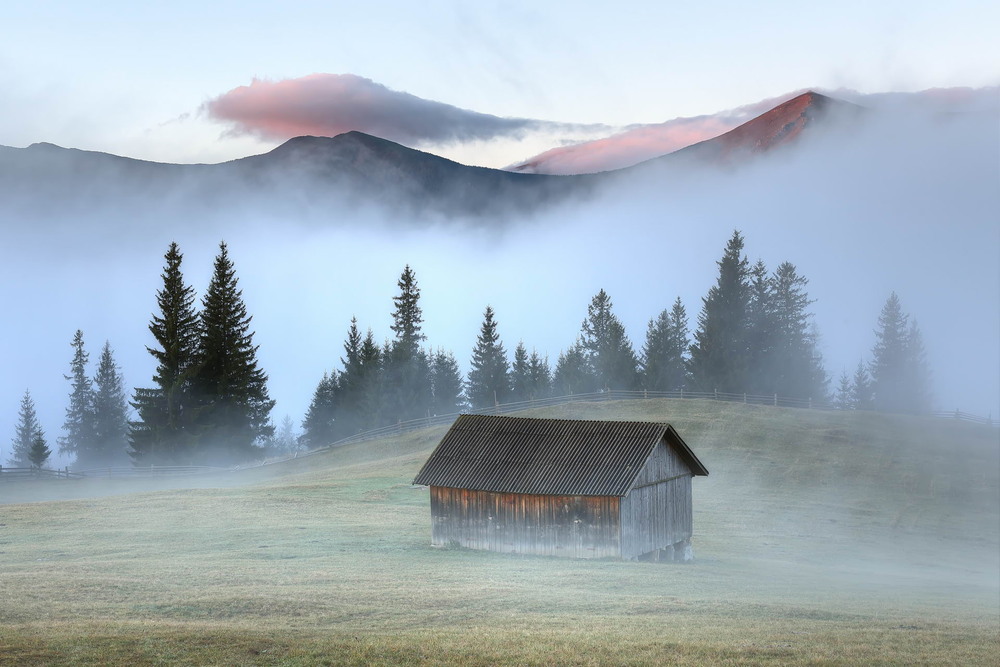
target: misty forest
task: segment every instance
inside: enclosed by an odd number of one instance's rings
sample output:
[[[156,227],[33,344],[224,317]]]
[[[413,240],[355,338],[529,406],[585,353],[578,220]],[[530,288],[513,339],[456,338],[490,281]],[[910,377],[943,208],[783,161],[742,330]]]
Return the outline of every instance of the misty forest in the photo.
[[[465,377],[453,352],[429,343],[424,334],[419,285],[414,271],[407,265],[399,278],[392,308],[392,337],[379,342],[370,327],[363,335],[356,318],[351,320],[338,367],[324,371],[301,423],[301,436],[288,421],[276,432],[265,370],[260,367],[249,314],[225,243],[220,244],[209,285],[198,309],[195,289],[184,281],[181,249],[173,242],[164,257],[162,286],[155,296],[157,310],[148,325],[155,344],[146,348],[158,365],[149,385],[126,392],[123,374],[107,341],[91,378],[82,330],[72,339],[68,402],[58,452],[74,457],[73,467],[83,469],[116,465],[233,465],[272,455],[322,447],[365,430],[426,417],[544,398],[613,391],[635,391],[695,395],[715,393],[806,399],[811,406],[919,414],[931,409],[931,378],[918,325],[903,310],[899,296],[889,294],[877,323],[870,359],[843,373],[832,392],[818,345],[819,332],[812,319],[806,278],[787,260],[771,272],[761,259],[750,264],[740,231],[733,232],[718,263],[718,281],[703,298],[693,333],[681,298],[649,319],[642,347],[634,345],[613,309],[612,297],[602,289],[592,298],[576,339],[558,354],[555,364],[520,340],[510,356],[500,335],[497,313],[487,304]],[[50,454],[28,389],[22,399],[8,465],[41,467]]]

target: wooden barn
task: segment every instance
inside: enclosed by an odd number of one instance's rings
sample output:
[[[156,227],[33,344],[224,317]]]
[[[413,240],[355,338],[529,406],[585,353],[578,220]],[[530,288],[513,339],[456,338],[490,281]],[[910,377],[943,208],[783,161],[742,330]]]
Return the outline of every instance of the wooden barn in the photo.
[[[421,469],[413,483],[430,487],[433,546],[451,545],[502,552],[587,558],[600,558],[689,560],[691,556],[692,518],[692,477],[709,473],[672,426],[662,423],[538,419],[464,414],[458,418]]]

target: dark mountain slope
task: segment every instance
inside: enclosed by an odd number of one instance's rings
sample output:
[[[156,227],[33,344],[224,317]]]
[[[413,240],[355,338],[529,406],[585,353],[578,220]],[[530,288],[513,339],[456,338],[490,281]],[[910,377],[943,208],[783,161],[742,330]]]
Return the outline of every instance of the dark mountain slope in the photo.
[[[848,119],[858,114],[864,108],[810,91],[785,102],[739,126],[717,137],[700,142],[636,166],[655,164],[666,164],[674,161],[699,162],[717,166],[735,165],[759,155],[796,143],[804,136],[841,119]]]
[[[0,147],[0,194],[8,211],[24,214],[66,214],[94,208],[112,207],[120,211],[142,211],[185,204],[297,213],[310,206],[334,206],[342,203],[379,205],[395,212],[424,217],[450,216],[492,218],[523,214],[584,191],[587,179],[572,177],[541,177],[468,166],[355,131],[331,138],[299,136],[267,153],[213,165],[162,164],[38,143],[23,149]]]

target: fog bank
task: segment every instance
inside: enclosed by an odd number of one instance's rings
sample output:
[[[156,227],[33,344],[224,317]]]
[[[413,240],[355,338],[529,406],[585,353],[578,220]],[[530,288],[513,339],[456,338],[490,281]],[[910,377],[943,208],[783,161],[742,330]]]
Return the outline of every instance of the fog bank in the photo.
[[[897,113],[870,117],[863,125],[812,134],[796,146],[727,172],[680,173],[652,168],[612,181],[595,197],[503,223],[415,220],[370,209],[308,210],[296,215],[184,207],[183,191],[171,208],[130,209],[126,219],[104,201],[70,219],[4,210],[0,273],[8,325],[0,334],[0,355],[7,369],[0,387],[0,463],[6,463],[21,395],[29,387],[52,449],[65,414],[72,333],[81,328],[93,362],[105,340],[110,340],[129,387],[149,386],[154,364],[145,347],[153,342],[147,330],[167,244],[176,240],[184,254],[184,278],[203,296],[220,239],[227,242],[254,325],[261,364],[269,375],[276,424],[288,413],[298,426],[322,372],[338,368],[351,316],[382,340],[388,337],[397,278],[406,263],[414,268],[422,296],[427,344],[451,349],[466,368],[486,304],[495,308],[501,337],[510,353],[520,339],[554,361],[574,341],[592,295],[604,288],[638,351],[648,322],[680,295],[694,330],[701,300],[716,278],[716,263],[733,228],[743,232],[750,261],[762,258],[771,270],[788,259],[807,277],[830,379],[870,358],[878,314],[890,291],[898,292],[905,310],[920,323],[931,367],[937,407],[1000,416],[1000,166],[997,154],[1000,132],[993,114],[938,116]]]

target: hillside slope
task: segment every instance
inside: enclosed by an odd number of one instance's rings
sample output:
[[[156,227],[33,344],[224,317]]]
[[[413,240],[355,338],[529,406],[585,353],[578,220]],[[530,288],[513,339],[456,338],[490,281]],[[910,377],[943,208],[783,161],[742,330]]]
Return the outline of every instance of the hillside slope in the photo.
[[[235,473],[199,488],[138,492],[129,495],[4,506],[0,532],[4,604],[0,609],[0,664],[99,664],[173,662],[197,664],[408,664],[483,665],[614,664],[988,664],[997,653],[998,451],[996,429],[960,423],[883,415],[792,410],[697,401],[651,400],[570,405],[528,413],[534,416],[671,421],[712,474],[695,480],[695,562],[681,565],[523,557],[430,547],[428,492],[409,483],[444,431],[443,427],[323,452],[291,462]],[[12,500],[12,487],[0,485],[5,501]]]

